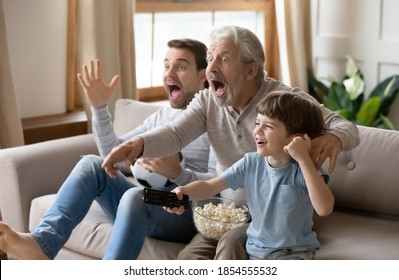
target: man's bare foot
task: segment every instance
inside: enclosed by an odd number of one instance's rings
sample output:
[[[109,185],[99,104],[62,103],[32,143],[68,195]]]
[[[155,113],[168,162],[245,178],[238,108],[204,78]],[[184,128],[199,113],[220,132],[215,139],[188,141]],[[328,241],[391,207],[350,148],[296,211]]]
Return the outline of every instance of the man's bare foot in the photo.
[[[39,245],[34,237],[29,233],[20,233],[14,230],[4,223],[0,221],[0,249],[9,255],[17,259],[28,260],[41,260],[48,259],[47,255],[43,251]]]

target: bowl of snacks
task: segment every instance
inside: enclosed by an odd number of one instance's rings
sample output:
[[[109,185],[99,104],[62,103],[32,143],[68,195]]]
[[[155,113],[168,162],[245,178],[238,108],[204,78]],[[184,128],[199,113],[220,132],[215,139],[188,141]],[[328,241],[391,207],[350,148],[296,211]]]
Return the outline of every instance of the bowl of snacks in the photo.
[[[249,222],[250,218],[247,206],[238,204],[231,200],[218,197],[210,197],[212,198],[193,202],[192,205],[194,223],[197,230],[204,238],[212,240],[219,240],[226,232]]]

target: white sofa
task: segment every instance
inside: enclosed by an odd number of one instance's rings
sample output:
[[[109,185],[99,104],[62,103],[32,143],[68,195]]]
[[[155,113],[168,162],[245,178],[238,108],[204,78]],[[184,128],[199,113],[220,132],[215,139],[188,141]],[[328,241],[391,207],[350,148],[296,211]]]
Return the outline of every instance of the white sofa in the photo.
[[[399,171],[399,132],[359,126],[361,141],[360,145],[352,151],[341,154],[335,171],[332,175],[329,184],[336,198],[335,210],[330,216],[322,218],[315,216],[315,225],[322,247],[317,254],[316,259],[399,259],[399,185],[395,174]],[[98,154],[92,135],[83,135],[14,148],[0,150],[0,179],[0,211],[3,220],[19,231],[25,232],[34,228],[40,218],[50,204],[59,187],[82,155]],[[95,202],[88,215],[73,232],[71,237],[56,259],[101,259],[112,225]],[[120,99],[116,104],[114,127],[117,133],[121,134],[136,126],[141,120],[157,109],[157,105],[130,100]],[[185,244],[166,242],[147,238],[139,259],[173,259]]]

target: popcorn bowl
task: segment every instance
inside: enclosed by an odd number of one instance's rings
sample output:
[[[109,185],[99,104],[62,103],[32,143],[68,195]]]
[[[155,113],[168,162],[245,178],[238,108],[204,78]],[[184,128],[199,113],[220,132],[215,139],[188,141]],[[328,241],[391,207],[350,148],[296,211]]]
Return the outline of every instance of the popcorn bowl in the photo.
[[[236,228],[249,222],[250,218],[247,206],[238,204],[231,200],[218,197],[210,197],[212,198],[193,202],[192,205],[194,223],[197,230],[204,238],[217,241],[229,230]]]

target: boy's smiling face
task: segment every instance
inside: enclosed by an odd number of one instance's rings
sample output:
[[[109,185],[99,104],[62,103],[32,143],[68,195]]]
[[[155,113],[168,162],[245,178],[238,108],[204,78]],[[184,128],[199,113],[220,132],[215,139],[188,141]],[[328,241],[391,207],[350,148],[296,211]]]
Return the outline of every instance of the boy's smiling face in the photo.
[[[264,115],[258,114],[256,119],[256,123],[255,128],[253,132],[253,136],[256,144],[258,154],[265,157],[271,157],[278,162],[285,162],[287,159],[291,160],[288,154],[284,151],[284,147],[292,141],[293,137],[294,136],[288,135],[285,125],[280,121],[276,119],[272,119]]]

